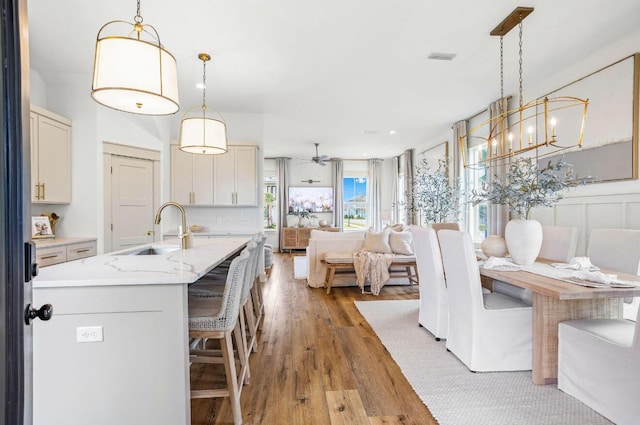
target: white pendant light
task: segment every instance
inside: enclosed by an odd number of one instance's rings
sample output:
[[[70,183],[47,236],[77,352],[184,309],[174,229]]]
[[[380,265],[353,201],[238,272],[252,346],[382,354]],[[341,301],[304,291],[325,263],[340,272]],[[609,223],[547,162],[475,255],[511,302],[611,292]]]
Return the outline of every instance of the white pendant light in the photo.
[[[201,52],[198,57],[203,63],[203,98],[202,105],[189,109],[184,115],[180,124],[179,149],[186,152],[197,154],[222,154],[227,152],[227,145],[226,124],[221,114],[216,111],[212,111],[217,115],[211,115],[209,108],[206,105],[206,62],[211,59],[210,55]]]
[[[167,115],[176,113],[179,109],[176,61],[172,54],[162,47],[158,33],[153,26],[142,23],[143,19],[140,14],[140,0],[137,0],[137,12],[133,23],[122,21],[111,21],[101,27],[98,33],[95,52],[92,88],[91,97],[100,104],[121,111],[145,115]]]

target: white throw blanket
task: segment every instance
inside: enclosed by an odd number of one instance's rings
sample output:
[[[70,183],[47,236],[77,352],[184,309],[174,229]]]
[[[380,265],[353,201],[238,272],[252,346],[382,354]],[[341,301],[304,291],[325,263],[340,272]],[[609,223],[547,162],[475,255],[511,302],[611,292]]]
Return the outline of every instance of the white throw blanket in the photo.
[[[382,287],[389,279],[389,268],[396,254],[388,253],[376,253],[362,250],[353,254],[354,267],[356,274],[358,284],[364,294],[364,285],[367,278],[370,280],[371,292],[374,295],[378,295]]]

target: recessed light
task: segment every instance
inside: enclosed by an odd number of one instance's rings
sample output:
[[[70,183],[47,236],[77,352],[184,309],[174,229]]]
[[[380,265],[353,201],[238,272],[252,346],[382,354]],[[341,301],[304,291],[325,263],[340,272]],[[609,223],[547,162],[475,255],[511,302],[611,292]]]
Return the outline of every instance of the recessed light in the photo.
[[[389,133],[390,135],[394,135],[396,134],[396,130],[390,130]]]
[[[204,83],[200,82],[196,84],[196,88],[201,89],[207,88],[206,87],[206,85]]]
[[[457,54],[451,53],[432,52],[428,57],[428,59],[434,60],[449,61],[453,60]]]

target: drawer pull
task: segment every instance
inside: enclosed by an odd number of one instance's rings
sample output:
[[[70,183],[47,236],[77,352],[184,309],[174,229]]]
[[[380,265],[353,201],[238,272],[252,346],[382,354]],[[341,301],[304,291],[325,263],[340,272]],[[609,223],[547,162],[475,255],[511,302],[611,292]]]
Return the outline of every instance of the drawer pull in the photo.
[[[87,249],[82,249],[76,250],[76,253],[81,253],[90,251],[90,248],[85,248]]]
[[[41,257],[41,259],[46,260],[44,259],[49,259],[56,258],[59,256],[56,254],[52,255],[46,256]]]

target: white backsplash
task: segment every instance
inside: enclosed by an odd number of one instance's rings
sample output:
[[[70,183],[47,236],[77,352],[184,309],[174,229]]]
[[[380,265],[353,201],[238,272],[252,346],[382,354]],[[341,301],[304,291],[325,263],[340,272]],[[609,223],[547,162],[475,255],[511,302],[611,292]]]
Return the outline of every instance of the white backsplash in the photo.
[[[203,232],[217,232],[236,233],[257,232],[262,230],[263,226],[259,207],[217,207],[213,208],[207,207],[191,207],[185,206],[187,226],[195,225],[204,226]],[[163,212],[163,233],[176,233],[180,222],[180,218],[175,209],[171,209],[171,214],[166,214],[170,211]]]

